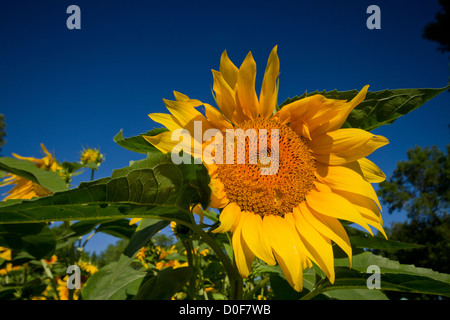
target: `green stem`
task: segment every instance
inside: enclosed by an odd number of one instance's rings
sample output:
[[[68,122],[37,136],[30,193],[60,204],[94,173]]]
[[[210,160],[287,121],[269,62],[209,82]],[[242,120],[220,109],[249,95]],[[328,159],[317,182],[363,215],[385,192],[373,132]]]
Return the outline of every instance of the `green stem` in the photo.
[[[322,293],[322,285],[328,281],[326,280],[328,279],[324,278],[320,280],[313,289],[312,291],[311,291],[301,298],[299,299],[302,300],[310,300]]]
[[[94,180],[94,176],[95,170],[93,169],[91,169],[91,179],[89,180],[93,181]]]
[[[41,259],[40,261],[45,271],[45,272],[50,279],[56,296],[57,300],[60,300],[59,294],[57,289],[58,287],[57,281],[56,280],[50,268],[47,264],[44,259]]]
[[[235,264],[233,264],[217,243],[212,236],[205,232],[197,226],[195,226],[194,230],[213,250],[216,254],[223,265],[230,281],[231,289],[230,300],[242,300],[243,294],[243,280],[238,271]]]
[[[188,290],[189,294],[192,298],[194,300],[196,295],[195,290],[195,285],[196,281],[195,276],[196,269],[194,265],[193,253],[194,249],[193,248],[193,244],[191,239],[181,239],[182,242],[186,250],[187,257],[188,261],[188,265],[190,266],[192,270],[192,274],[190,279],[189,282]]]
[[[270,278],[268,277],[263,279],[254,287],[254,289],[253,290],[247,293],[245,298],[246,300],[250,300],[253,299],[254,294],[256,294],[258,290],[262,290],[264,289],[263,287],[269,282]]]
[[[95,231],[93,232],[89,235],[81,246],[80,248],[83,252],[85,245],[86,247],[87,242],[95,235],[97,231]]]

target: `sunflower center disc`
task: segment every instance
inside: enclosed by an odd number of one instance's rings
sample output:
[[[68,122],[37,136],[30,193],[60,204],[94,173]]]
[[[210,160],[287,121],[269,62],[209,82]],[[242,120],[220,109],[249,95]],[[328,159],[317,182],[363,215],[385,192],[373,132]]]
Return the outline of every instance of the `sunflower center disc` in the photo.
[[[280,124],[274,120],[260,119],[241,123],[235,130],[241,129],[247,133],[246,129],[253,129],[257,132],[257,136],[245,136],[245,150],[231,147],[231,154],[234,150],[234,163],[218,164],[217,177],[222,181],[226,193],[229,200],[238,204],[242,211],[249,211],[262,216],[272,214],[281,216],[292,211],[298,204],[304,201],[306,193],[311,190],[314,180],[315,161],[307,145],[306,140],[295,132],[287,125]],[[266,162],[261,163],[259,155],[251,151],[250,145],[259,144],[260,134],[267,138],[267,155],[270,157],[277,145],[271,146],[273,133],[278,136],[278,163],[273,171],[271,165]],[[271,167],[271,174],[262,175],[261,168]],[[238,156],[242,156],[245,151],[245,160],[243,164],[236,163]],[[225,153],[230,151],[229,144],[224,150],[223,159],[227,159]],[[264,132],[268,133],[264,136]]]

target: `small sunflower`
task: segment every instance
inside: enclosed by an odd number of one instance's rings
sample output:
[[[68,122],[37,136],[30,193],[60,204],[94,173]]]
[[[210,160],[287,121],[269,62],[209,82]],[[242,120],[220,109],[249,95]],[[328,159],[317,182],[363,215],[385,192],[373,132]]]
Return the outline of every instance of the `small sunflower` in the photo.
[[[91,148],[87,148],[89,149],[84,149],[81,153],[80,160],[81,164],[86,164],[90,162],[94,162],[99,167],[100,163],[104,161],[104,155],[100,153],[100,150]]]
[[[8,185],[15,185],[12,189],[7,192],[8,196],[5,197],[4,200],[13,199],[30,199],[36,197],[40,197],[47,196],[52,194],[52,192],[45,188],[29,180],[14,174],[7,174],[4,180],[3,186]],[[18,159],[29,161],[35,164],[39,169],[43,169],[57,172],[62,175],[62,167],[58,163],[55,158],[46,148],[42,143],[41,147],[45,155],[42,159],[39,159],[31,157],[23,157],[13,153],[13,156]]]
[[[220,110],[175,91],[175,101],[163,100],[171,114],[154,113],[148,115],[151,119],[163,125],[169,130],[158,135],[144,137],[161,152],[172,152],[180,142],[172,140],[172,133],[179,128],[187,131],[194,146],[191,156],[199,156],[196,146],[201,145],[201,153],[210,148],[213,140],[203,141],[203,133],[212,128],[220,130],[225,136],[228,129],[255,129],[258,135],[246,138],[244,152],[231,148],[234,159],[241,157],[246,161],[242,163],[222,163],[203,160],[211,177],[211,206],[220,209],[220,225],[214,232],[231,232],[234,255],[237,267],[242,277],[248,277],[255,256],[272,266],[278,263],[291,286],[301,292],[303,285],[303,270],[315,264],[320,267],[333,284],[335,278],[332,242],[336,243],[348,255],[351,264],[352,251],[348,235],[339,220],[346,220],[360,225],[372,234],[371,225],[386,236],[382,227],[381,206],[371,183],[379,183],[386,177],[377,166],[366,157],[378,148],[389,143],[386,138],[355,128],[341,129],[350,112],[363,101],[368,89],[367,85],[350,101],[329,99],[319,94],[298,100],[284,106],[276,112],[278,88],[279,60],[275,46],[269,57],[259,97],[255,90],[256,64],[250,52],[238,69],[228,57],[226,51],[222,54],[219,71],[213,70],[215,100]],[[268,154],[277,154],[278,167],[268,174],[261,174],[262,169],[267,167],[267,162],[253,161],[249,146],[259,141],[266,143]],[[201,122],[202,135],[195,135],[195,122]],[[195,108],[202,105],[205,109],[205,116]],[[231,152],[228,144],[222,157]],[[272,144],[272,138],[276,138],[278,145]],[[217,147],[214,154],[221,153]],[[266,132],[261,141],[261,132]]]

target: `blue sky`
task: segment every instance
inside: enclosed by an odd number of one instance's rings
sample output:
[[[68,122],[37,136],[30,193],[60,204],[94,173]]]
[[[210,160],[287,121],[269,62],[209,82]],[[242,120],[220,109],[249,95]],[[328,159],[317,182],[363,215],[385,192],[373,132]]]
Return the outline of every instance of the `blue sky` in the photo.
[[[13,152],[26,156],[41,157],[40,142],[56,154],[58,161],[77,161],[82,147],[99,147],[106,157],[95,178],[110,176],[113,169],[127,166],[130,160],[142,159],[142,155],[122,149],[113,142],[114,135],[122,128],[125,136],[134,136],[158,126],[146,114],[153,112],[167,112],[161,98],[173,99],[173,89],[213,105],[211,69],[218,69],[221,54],[225,49],[238,67],[248,52],[252,51],[258,67],[257,88],[261,82],[268,56],[273,46],[277,45],[281,64],[279,102],[307,91],[360,89],[368,83],[372,91],[401,88],[445,87],[449,78],[448,56],[437,51],[438,44],[421,38],[424,26],[433,20],[439,8],[438,1],[359,1],[189,1],[25,1],[1,1],[0,8],[0,113],[5,114],[7,126],[7,142],[0,154],[8,157]],[[397,120],[394,124],[376,129],[374,133],[386,136],[391,144],[378,150],[370,157],[389,176],[398,161],[406,159],[406,151],[415,146],[437,145],[442,149],[449,141],[450,95],[445,92],[419,109]],[[367,7],[374,4],[381,8],[381,30],[370,30],[366,27]],[[73,3],[81,8],[81,30],[68,30],[66,8]],[[101,250],[111,237],[95,236],[88,250]],[[404,214],[384,214],[386,224],[404,219]],[[74,180],[75,185],[90,178],[87,172]]]

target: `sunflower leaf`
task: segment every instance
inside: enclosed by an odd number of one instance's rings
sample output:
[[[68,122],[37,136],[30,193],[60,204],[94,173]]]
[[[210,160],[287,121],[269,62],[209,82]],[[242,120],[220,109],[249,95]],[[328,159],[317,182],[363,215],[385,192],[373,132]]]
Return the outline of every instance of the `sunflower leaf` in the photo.
[[[7,157],[0,157],[0,170],[19,176],[38,184],[52,192],[55,192],[67,190],[67,185],[59,175],[59,174],[53,171],[49,171],[37,168],[32,162],[25,160],[20,160],[15,158]]]
[[[140,249],[146,245],[154,235],[162,229],[166,227],[170,223],[167,221],[163,221],[156,219],[143,219],[139,224],[135,233],[132,235],[128,244],[121,255],[117,263],[114,273],[111,274],[111,281],[114,281],[116,277],[120,276],[121,273],[125,272],[125,269],[128,268],[132,261],[136,256]]]
[[[57,241],[55,235],[46,224],[6,224],[0,225],[0,245],[14,250],[27,252],[36,259],[49,258],[55,250]]]
[[[114,171],[110,178],[104,178],[86,183],[81,183],[79,187],[74,189],[56,193],[51,196],[28,200],[21,200],[5,201],[0,203],[0,223],[31,223],[53,221],[114,219],[138,217],[143,218],[152,218],[177,221],[187,224],[191,223],[190,205],[200,203],[206,208],[209,204],[210,195],[209,182],[209,176],[205,167],[201,165],[181,164],[176,166],[171,160],[170,155],[159,153],[154,153],[147,159],[134,162],[131,166]]]
[[[83,299],[88,300],[123,300],[127,299],[129,289],[140,285],[146,274],[145,272],[139,271],[129,267],[111,282],[111,275],[115,272],[117,263],[113,262],[105,266],[89,278],[82,288],[81,294]]]
[[[159,134],[168,130],[164,128],[156,128],[144,134],[137,136],[126,138],[124,138],[123,134],[123,130],[121,130],[117,133],[113,139],[118,145],[128,150],[139,153],[146,154],[152,152],[159,151],[155,147],[151,145],[148,141],[143,138],[143,135],[152,136]]]
[[[368,266],[375,265],[379,267],[381,273],[405,274],[421,276],[436,280],[448,284],[450,290],[450,274],[440,273],[428,268],[416,267],[412,265],[401,264],[397,261],[392,260],[369,252],[365,252],[352,257],[352,269],[362,272],[366,272]],[[343,258],[339,259],[335,259],[335,266],[349,267],[347,258]]]
[[[133,299],[136,300],[168,300],[181,289],[184,284],[189,280],[193,272],[192,267],[182,267],[174,269],[171,266],[158,272],[156,276],[145,279],[136,295]]]
[[[349,264],[347,258],[339,259],[335,259],[336,273],[336,280],[334,284],[328,283],[321,288],[323,291],[346,288],[361,289],[367,289],[367,282],[372,273],[368,271],[369,267],[375,267],[379,268],[380,274],[380,284],[381,290],[429,294],[439,295],[449,297],[450,295],[450,275],[437,272],[427,268],[416,267],[413,265],[405,265],[387,258],[373,254],[369,252],[364,253],[353,256],[351,270],[348,268]]]
[[[407,89],[401,89],[387,90],[372,92],[367,92],[366,99],[353,109],[342,128],[359,128],[367,131],[371,131],[383,125],[391,124],[400,117],[416,109],[439,94],[448,90],[450,86],[441,88]],[[331,90],[333,91],[317,91],[305,94],[293,98],[289,98],[279,105],[279,109],[286,105],[295,101],[301,99],[318,94],[322,95],[329,99],[350,100],[354,98],[358,92],[357,90],[343,91]]]
[[[402,273],[380,273],[380,289],[375,288],[371,289],[368,288],[368,282],[372,281],[369,277],[373,274],[369,273],[359,272],[358,271],[340,267],[336,267],[336,281],[332,284],[328,282],[320,288],[321,293],[331,290],[342,289],[360,289],[369,291],[374,290],[392,291],[438,295],[449,297],[450,295],[450,285],[447,283],[435,280],[424,276]]]

